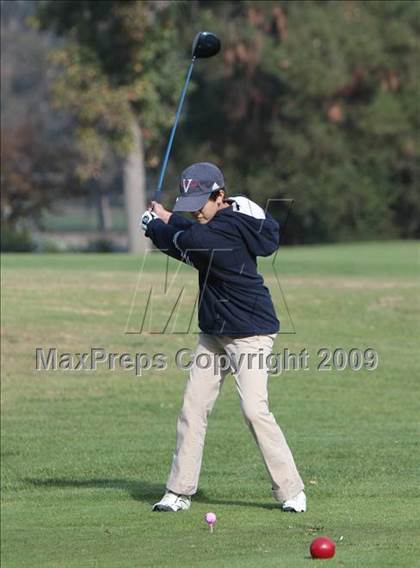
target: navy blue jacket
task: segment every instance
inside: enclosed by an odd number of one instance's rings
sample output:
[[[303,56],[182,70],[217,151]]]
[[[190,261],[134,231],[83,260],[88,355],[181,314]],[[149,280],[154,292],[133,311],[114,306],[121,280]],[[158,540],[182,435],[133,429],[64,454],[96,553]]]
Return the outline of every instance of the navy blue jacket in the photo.
[[[236,210],[231,206],[220,210],[206,225],[195,222],[175,213],[170,218],[168,225],[158,218],[148,223],[146,234],[161,251],[179,260],[194,266],[199,272],[199,327],[205,333],[213,335],[246,336],[277,333],[279,329],[279,324],[268,288],[264,284],[263,278],[257,271],[256,256],[269,256],[277,250],[279,243],[279,225],[267,212],[264,219],[254,217]]]

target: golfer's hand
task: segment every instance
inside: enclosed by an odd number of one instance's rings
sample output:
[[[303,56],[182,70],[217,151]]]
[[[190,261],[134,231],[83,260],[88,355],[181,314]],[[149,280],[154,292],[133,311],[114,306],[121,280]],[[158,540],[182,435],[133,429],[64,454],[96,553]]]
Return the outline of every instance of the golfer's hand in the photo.
[[[158,218],[158,217],[153,211],[147,210],[141,217],[139,224],[143,231],[146,231],[148,223],[153,220]]]
[[[168,223],[169,220],[172,214],[171,212],[167,210],[159,203],[155,201],[152,201],[149,210],[150,210],[157,215],[160,219],[166,223]]]

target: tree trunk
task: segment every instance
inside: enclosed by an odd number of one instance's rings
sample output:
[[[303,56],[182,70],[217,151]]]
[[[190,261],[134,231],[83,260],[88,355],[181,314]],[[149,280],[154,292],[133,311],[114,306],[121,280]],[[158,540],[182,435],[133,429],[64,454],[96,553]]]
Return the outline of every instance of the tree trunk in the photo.
[[[109,201],[109,194],[102,192],[98,192],[96,195],[96,203],[98,222],[98,229],[103,232],[106,232],[112,229],[112,222],[111,209]]]
[[[112,228],[112,211],[110,203],[110,198],[108,193],[101,193],[101,203],[102,215],[104,222],[104,230],[109,232]]]
[[[141,215],[145,210],[147,206],[146,199],[146,182],[144,158],[144,150],[142,134],[141,130],[137,121],[133,115],[130,126],[133,140],[131,149],[125,160],[123,171],[123,179],[125,203],[128,229],[128,247],[130,252],[135,253],[140,253],[144,252],[150,248],[149,240],[145,236],[139,225],[139,220]]]

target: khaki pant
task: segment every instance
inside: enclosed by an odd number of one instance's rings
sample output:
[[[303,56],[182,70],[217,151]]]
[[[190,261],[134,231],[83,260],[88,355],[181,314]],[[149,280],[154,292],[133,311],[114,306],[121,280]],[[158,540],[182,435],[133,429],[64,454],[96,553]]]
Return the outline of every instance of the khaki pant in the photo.
[[[228,362],[233,362],[233,372],[245,420],[260,450],[272,483],[273,496],[280,502],[296,496],[304,487],[294,462],[293,457],[283,434],[268,406],[266,357],[271,353],[276,334],[237,338],[225,336],[214,336],[201,333],[185,390],[182,409],[178,418],[176,448],[170,473],[167,483],[167,489],[177,494],[192,495],[197,491],[198,481],[201,467],[208,417],[218,396],[225,377],[230,371],[226,370]],[[221,363],[217,367],[218,357]]]

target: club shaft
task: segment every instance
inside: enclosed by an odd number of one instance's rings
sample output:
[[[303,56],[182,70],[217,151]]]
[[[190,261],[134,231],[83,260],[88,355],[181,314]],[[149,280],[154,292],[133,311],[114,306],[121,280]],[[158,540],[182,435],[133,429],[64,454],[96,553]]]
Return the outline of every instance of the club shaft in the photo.
[[[195,61],[196,57],[193,57],[187,73],[187,74],[183,90],[182,91],[177,110],[175,120],[172,128],[162,164],[158,184],[154,196],[153,200],[159,202],[160,198],[160,194],[162,190],[163,183],[174,138],[176,130],[178,124],[184,101],[188,87],[191,77],[193,68]]]

